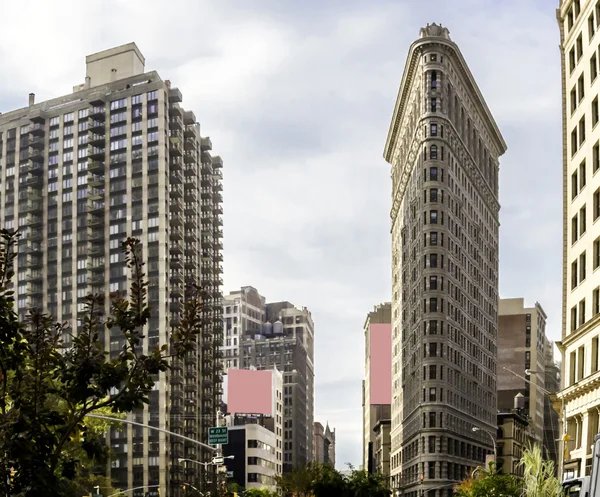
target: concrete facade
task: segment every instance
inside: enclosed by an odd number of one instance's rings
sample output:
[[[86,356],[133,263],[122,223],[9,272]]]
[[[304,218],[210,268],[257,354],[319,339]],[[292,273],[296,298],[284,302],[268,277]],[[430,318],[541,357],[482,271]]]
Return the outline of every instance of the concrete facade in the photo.
[[[446,28],[433,24],[421,29],[420,38],[411,45],[384,151],[384,157],[391,165],[392,187],[392,279],[393,387],[391,426],[391,488],[412,497],[432,489],[432,497],[451,495],[451,484],[461,480],[483,461],[492,449],[489,438],[483,431],[496,433],[496,349],[498,293],[498,240],[499,218],[498,188],[499,158],[506,150],[506,145],[457,45],[452,42]],[[471,431],[474,426],[482,428],[477,432]]]
[[[88,56],[85,83],[75,86],[72,94],[39,103],[30,95],[29,106],[0,115],[0,173],[3,200],[0,204],[0,226],[9,229],[22,229],[16,262],[16,307],[22,319],[30,307],[39,307],[76,333],[81,325],[78,316],[87,293],[103,294],[106,302],[104,312],[108,315],[111,292],[128,292],[130,277],[119,245],[127,236],[141,239],[151,317],[144,331],[143,354],[155,346],[169,345],[169,336],[180,320],[187,282],[196,284],[205,291],[203,317],[204,323],[197,350],[182,360],[174,361],[170,370],[159,374],[147,407],[130,414],[130,419],[205,441],[207,428],[214,425],[221,394],[221,368],[217,359],[221,340],[222,160],[211,156],[211,140],[202,136],[195,115],[181,107],[182,93],[155,72],[145,72],[144,59],[134,43]],[[195,477],[199,468],[190,468],[185,476],[179,456],[202,460],[210,456],[193,444],[170,440],[166,434],[131,427],[110,430],[107,440],[117,456],[107,470],[117,488],[130,488],[145,485],[160,485],[162,495],[179,496],[183,477]],[[113,357],[120,352],[124,339],[117,329],[105,329],[99,339]],[[62,337],[65,348],[72,342],[69,332]]]
[[[595,0],[562,0],[557,11],[557,19],[560,32],[561,48],[563,123],[563,319],[561,343],[556,342],[562,353],[562,389],[555,405],[561,421],[561,433],[567,432],[569,439],[566,443],[567,454],[563,466],[565,476],[580,476],[589,473],[591,468],[593,439],[599,428],[600,392],[600,372],[598,356],[598,346],[600,335],[600,225],[600,174],[596,174],[600,168],[600,137],[597,75],[600,54],[598,53],[600,20],[600,8]]]
[[[384,405],[377,405],[372,403],[370,398],[371,386],[371,380],[370,376],[371,366],[370,342],[371,324],[391,324],[392,320],[391,315],[391,303],[384,303],[374,307],[374,310],[368,314],[364,324],[365,348],[365,371],[362,389],[363,394],[362,398],[363,418],[363,459],[362,464],[366,471],[373,472],[377,469],[374,462],[376,434],[374,428],[381,419],[390,419],[390,404]],[[390,354],[392,353],[390,344]]]

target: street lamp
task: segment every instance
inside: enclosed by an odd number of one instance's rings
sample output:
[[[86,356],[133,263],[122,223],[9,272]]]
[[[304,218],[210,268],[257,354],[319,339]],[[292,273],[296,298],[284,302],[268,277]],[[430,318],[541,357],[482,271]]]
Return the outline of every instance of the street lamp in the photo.
[[[566,421],[566,414],[564,402],[564,394],[561,397],[562,425],[563,423],[563,436],[558,440],[562,440],[563,444],[562,450],[563,454],[559,461],[561,464],[559,470],[559,475],[562,475],[564,472],[564,465],[565,439],[567,426]],[[550,392],[544,388],[524,377],[505,367],[502,368],[531,385],[532,384],[540,390],[541,392],[550,397],[552,396],[556,396],[556,392],[554,393]],[[533,374],[539,374],[544,373],[529,369],[525,369],[525,376],[530,376]]]
[[[497,459],[497,452],[496,441],[494,437],[491,433],[486,430],[482,430],[484,432],[489,436],[492,441],[494,453],[494,462],[496,465]],[[473,432],[477,432],[481,430],[482,429],[481,428],[477,426],[473,426],[472,429]]]

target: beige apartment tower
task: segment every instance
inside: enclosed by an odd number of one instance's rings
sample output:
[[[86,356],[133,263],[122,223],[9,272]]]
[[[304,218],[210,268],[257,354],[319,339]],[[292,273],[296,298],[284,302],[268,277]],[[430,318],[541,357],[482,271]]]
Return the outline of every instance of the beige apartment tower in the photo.
[[[589,474],[592,458],[591,444],[599,429],[600,383],[598,348],[600,333],[600,224],[600,144],[598,75],[600,32],[600,4],[595,0],[562,0],[557,11],[557,17],[561,40],[563,127],[563,313],[562,340],[558,345],[562,354],[562,389],[555,404],[562,426],[561,433],[567,433],[569,440],[563,443],[562,475],[566,477]]]
[[[484,461],[492,447],[489,434],[496,435],[496,369],[498,306],[498,240],[499,218],[498,185],[499,157],[506,151],[506,144],[458,47],[450,38],[448,28],[433,24],[421,29],[419,38],[410,48],[383,155],[391,165],[392,187],[392,311],[393,377],[391,419],[391,487],[409,497],[418,497],[424,492],[433,497],[451,496],[453,483],[460,481]]]
[[[1,183],[0,226],[22,231],[16,264],[16,304],[22,317],[30,306],[41,308],[77,332],[84,298],[90,292],[105,295],[108,309],[109,293],[128,291],[129,276],[119,243],[129,236],[141,239],[151,313],[142,350],[169,343],[172,331],[179,321],[190,282],[203,288],[205,299],[202,333],[196,350],[157,377],[156,387],[149,396],[149,406],[130,414],[130,419],[199,440],[207,440],[207,429],[214,424],[221,397],[220,345],[222,341],[221,272],[222,160],[211,156],[211,139],[202,137],[194,113],[181,107],[182,93],[154,71],[145,71],[145,60],[134,42],[86,57],[86,82],[73,88],[74,93],[36,104],[34,95],[29,95],[29,106],[0,115],[0,179]],[[160,486],[162,496],[181,496],[181,482],[198,477],[198,465],[185,470],[178,457],[205,461],[211,454],[159,432],[131,427],[111,430],[106,439],[116,455],[107,470],[117,488],[150,487],[149,496],[158,495],[156,485]],[[123,338],[117,329],[106,330],[100,341],[113,356],[120,352]],[[64,333],[63,344],[69,346],[70,334]]]

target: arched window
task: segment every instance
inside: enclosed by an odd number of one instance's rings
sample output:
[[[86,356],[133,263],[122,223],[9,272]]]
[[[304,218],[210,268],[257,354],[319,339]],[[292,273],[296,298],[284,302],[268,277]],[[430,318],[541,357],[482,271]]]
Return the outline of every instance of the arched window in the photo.
[[[430,159],[434,160],[438,158],[438,150],[437,145],[431,145],[430,150]]]

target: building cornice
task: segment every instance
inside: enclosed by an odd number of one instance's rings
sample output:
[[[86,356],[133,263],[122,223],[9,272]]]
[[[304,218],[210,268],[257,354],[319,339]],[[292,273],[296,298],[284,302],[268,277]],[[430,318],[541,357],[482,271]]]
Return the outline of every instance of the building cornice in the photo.
[[[556,401],[553,404],[556,408],[558,403],[563,401],[568,402],[594,390],[600,387],[600,371],[598,371],[589,376],[566,388],[555,394]],[[560,412],[559,408],[558,412]]]

